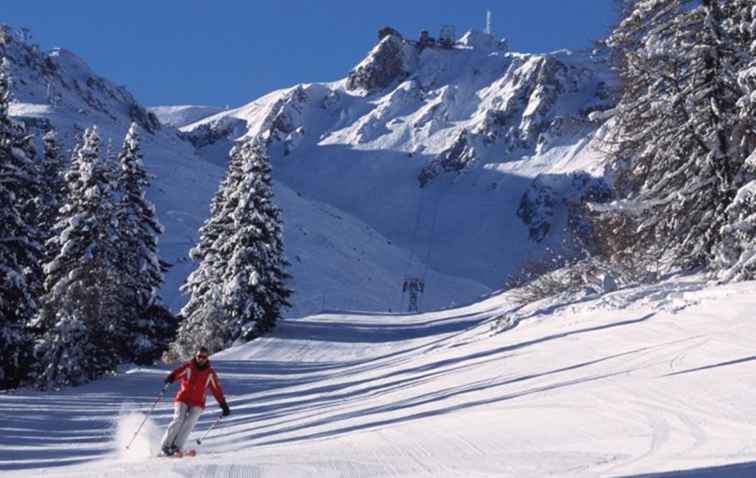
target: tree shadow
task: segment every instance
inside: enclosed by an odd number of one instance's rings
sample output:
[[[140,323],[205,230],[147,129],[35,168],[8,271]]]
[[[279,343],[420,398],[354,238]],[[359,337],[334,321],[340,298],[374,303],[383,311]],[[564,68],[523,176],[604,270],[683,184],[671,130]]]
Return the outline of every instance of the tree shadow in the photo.
[[[722,362],[705,366],[694,368],[673,372],[663,375],[663,377],[669,377],[679,375],[687,374],[710,369],[727,366],[748,362],[756,360],[756,355],[750,356],[734,360]]]
[[[652,347],[646,347],[552,370],[498,381],[482,381],[418,396],[398,402],[325,417],[317,411],[332,408],[346,399],[357,400],[407,387],[449,373],[462,371],[466,368],[503,359],[503,354],[513,352],[522,348],[573,335],[640,323],[654,316],[649,314],[641,318],[570,331],[451,359],[446,359],[368,379],[321,387],[317,389],[292,392],[277,399],[285,399],[285,409],[276,409],[274,413],[237,420],[234,424],[253,423],[287,415],[303,409],[316,411],[303,419],[315,419],[310,422],[259,432],[264,427],[256,426],[257,433],[243,435],[246,431],[231,433],[241,435],[247,440],[269,439],[258,444],[271,444],[334,436],[360,429],[368,429],[451,412],[471,407],[508,400],[522,396],[601,379],[628,372],[629,370],[561,382],[552,386],[537,387],[523,392],[516,392],[496,398],[447,407],[441,407],[431,412],[414,413],[386,420],[379,420],[314,434],[303,434],[293,438],[277,439],[271,438],[276,435],[307,430],[342,421],[346,421],[433,404],[455,397],[575,370],[610,360],[643,352]],[[383,382],[388,379],[406,374],[408,378]],[[336,393],[342,389],[349,391],[344,393]],[[272,411],[260,409],[262,413]],[[368,384],[363,389],[358,386]]]
[[[645,474],[633,475],[626,475],[618,478],[752,478],[756,476],[756,462],[746,462],[726,465],[707,467],[692,469],[667,472]]]

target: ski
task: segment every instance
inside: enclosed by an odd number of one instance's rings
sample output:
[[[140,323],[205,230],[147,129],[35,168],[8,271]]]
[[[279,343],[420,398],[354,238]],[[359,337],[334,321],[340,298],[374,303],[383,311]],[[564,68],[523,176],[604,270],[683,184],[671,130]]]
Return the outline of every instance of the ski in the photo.
[[[190,450],[182,451],[178,450],[173,453],[169,455],[164,453],[160,453],[157,457],[164,458],[175,458],[192,457],[196,456],[197,452],[196,449],[188,449]]]
[[[194,449],[189,449],[191,450],[181,451],[176,451],[173,456],[176,458],[191,457],[197,456],[196,455],[196,450]]]

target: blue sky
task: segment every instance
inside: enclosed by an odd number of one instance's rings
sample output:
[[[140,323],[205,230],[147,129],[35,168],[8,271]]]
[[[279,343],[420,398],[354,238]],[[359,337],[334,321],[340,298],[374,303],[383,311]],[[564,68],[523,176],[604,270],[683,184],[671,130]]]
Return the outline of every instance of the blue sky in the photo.
[[[144,105],[177,104],[241,105],[270,91],[302,82],[329,81],[344,77],[351,67],[363,58],[375,42],[377,30],[388,24],[412,39],[424,28],[435,36],[442,24],[454,24],[459,35],[469,29],[484,29],[486,9],[493,11],[493,32],[508,39],[514,51],[541,52],[564,48],[589,48],[592,40],[604,36],[613,20],[613,0],[468,0],[450,1],[384,0],[367,2],[354,0],[310,1],[132,0],[128,2],[32,0],[4,2],[0,22],[16,27],[30,27],[35,40],[44,48],[64,47],[82,56],[96,72],[128,88]]]

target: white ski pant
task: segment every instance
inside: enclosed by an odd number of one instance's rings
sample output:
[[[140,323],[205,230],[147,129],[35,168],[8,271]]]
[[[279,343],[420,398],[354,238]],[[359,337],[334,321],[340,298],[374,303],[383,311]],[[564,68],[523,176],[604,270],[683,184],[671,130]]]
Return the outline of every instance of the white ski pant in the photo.
[[[199,417],[203,411],[203,407],[195,406],[191,407],[182,402],[175,402],[174,415],[172,422],[170,423],[162,440],[161,447],[174,446],[179,449],[183,448],[190,434],[197,422]]]

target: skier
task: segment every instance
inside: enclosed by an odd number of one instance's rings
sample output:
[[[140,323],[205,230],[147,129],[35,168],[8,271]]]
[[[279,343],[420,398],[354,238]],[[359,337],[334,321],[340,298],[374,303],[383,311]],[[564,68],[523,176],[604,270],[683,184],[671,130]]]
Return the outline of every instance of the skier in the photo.
[[[182,450],[187,440],[206,404],[206,396],[208,387],[221,408],[224,418],[230,414],[230,410],[226,402],[217,374],[210,365],[207,348],[201,346],[193,359],[176,369],[165,378],[165,383],[170,384],[180,379],[181,385],[175,399],[174,412],[174,417],[167,429],[161,443],[162,453],[167,456],[182,455]]]

